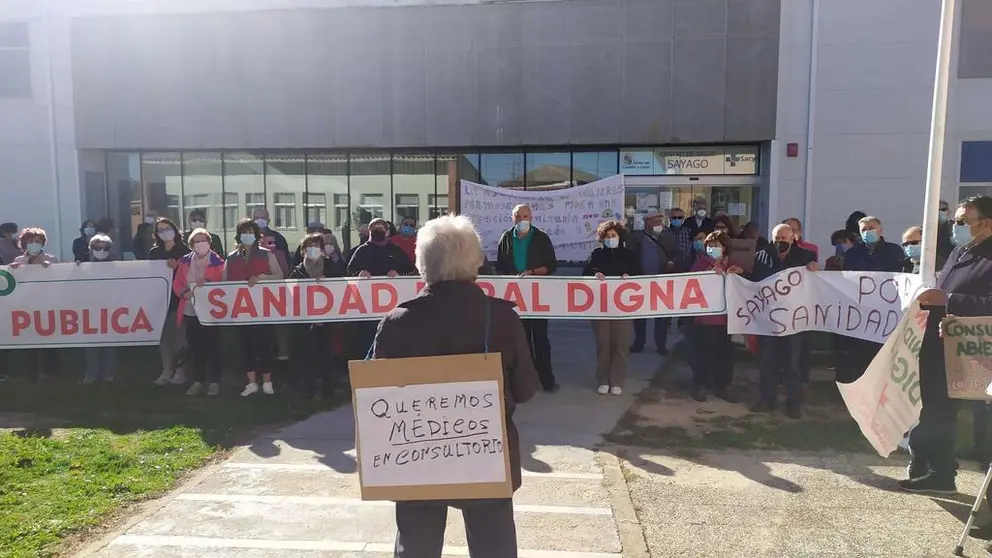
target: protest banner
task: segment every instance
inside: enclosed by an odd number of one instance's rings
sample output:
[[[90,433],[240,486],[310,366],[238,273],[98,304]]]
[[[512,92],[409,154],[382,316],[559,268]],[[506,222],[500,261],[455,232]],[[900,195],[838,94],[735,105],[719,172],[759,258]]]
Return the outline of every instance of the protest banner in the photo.
[[[507,440],[502,361],[499,353],[355,361],[349,363],[356,428],[356,447],[362,500],[444,500],[512,497],[512,481]]]
[[[481,238],[484,251],[489,261],[495,261],[498,243],[504,232],[513,227],[512,210],[518,204],[529,204],[533,213],[533,225],[548,234],[554,246],[557,259],[563,261],[586,261],[597,244],[596,229],[602,221],[624,219],[624,180],[622,174],[612,177],[582,185],[557,190],[527,191],[487,186],[467,181],[461,181],[461,214],[471,219]]]
[[[949,398],[986,401],[990,399],[986,393],[992,380],[992,317],[948,317],[942,323],[946,373]]]
[[[848,384],[837,383],[838,388],[851,415],[856,421],[865,437],[882,457],[886,457],[898,448],[906,433],[918,422],[921,406],[919,359],[928,313],[914,300],[863,375],[857,380]]]
[[[159,343],[171,295],[172,272],[163,261],[77,263],[54,264],[46,268],[40,265],[27,265],[16,268],[0,267],[0,349],[92,347],[155,345]]]
[[[875,342],[883,343],[896,328],[905,309],[916,295],[922,281],[918,275],[886,272],[810,271],[804,268],[793,268],[781,272],[758,283],[733,275],[727,276],[726,289],[728,313],[728,332],[734,334],[784,336],[806,331],[824,331]]]
[[[621,319],[722,314],[726,312],[723,276],[707,272],[635,277],[600,281],[593,278],[554,276],[538,277],[495,276],[478,278],[477,283],[487,294],[517,303],[517,312],[525,318],[574,319]],[[343,278],[321,280],[264,282],[251,287],[244,283],[214,283],[193,289],[194,307],[200,322],[207,325],[253,323],[298,323],[379,320],[401,303],[416,296],[425,285],[421,279],[413,277],[363,279]]]

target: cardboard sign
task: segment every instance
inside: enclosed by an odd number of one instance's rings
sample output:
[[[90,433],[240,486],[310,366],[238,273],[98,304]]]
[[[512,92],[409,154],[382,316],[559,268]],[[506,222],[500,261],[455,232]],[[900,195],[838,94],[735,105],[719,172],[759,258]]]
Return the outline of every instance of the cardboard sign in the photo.
[[[356,427],[356,447],[362,499],[400,501],[511,498],[513,492],[507,441],[502,362],[500,353],[354,361],[349,363]]]
[[[986,394],[992,381],[992,317],[950,317],[942,321],[948,394],[950,398],[988,401],[990,397]]]

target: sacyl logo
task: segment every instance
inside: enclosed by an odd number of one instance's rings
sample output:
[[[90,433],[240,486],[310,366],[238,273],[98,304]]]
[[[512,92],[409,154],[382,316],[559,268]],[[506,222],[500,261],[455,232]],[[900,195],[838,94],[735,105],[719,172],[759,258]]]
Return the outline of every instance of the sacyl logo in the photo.
[[[12,293],[16,286],[16,280],[10,272],[6,270],[0,270],[0,297],[6,296]]]

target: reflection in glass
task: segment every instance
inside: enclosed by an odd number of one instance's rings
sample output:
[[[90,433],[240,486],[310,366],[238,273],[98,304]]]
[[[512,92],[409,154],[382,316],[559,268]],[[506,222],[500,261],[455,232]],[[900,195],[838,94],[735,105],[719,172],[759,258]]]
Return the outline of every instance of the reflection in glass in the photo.
[[[112,237],[121,252],[132,252],[132,241],[137,226],[141,221],[141,197],[140,158],[139,153],[125,153],[111,152],[106,154],[107,181],[109,210],[107,215],[113,222]]]
[[[522,176],[524,172],[524,153],[482,153],[480,166],[481,172],[481,183],[492,186],[523,189]]]
[[[563,153],[547,153],[538,152],[526,154],[526,163],[524,176],[512,179],[513,187],[517,187],[517,183],[522,183],[527,190],[556,190],[570,187],[572,183],[571,154],[567,152]]]
[[[159,217],[167,217],[177,224],[182,230],[183,222],[181,199],[183,192],[182,167],[179,153],[143,153],[141,157],[143,190],[145,211],[156,210]]]
[[[246,217],[251,218],[253,213],[256,209],[266,208],[264,168],[262,158],[251,153],[233,152],[223,154],[223,161],[225,204],[236,198],[239,203],[243,204],[233,221],[226,224],[226,231],[233,237],[238,220]]]
[[[430,206],[430,198],[435,192],[435,158],[433,154],[394,154],[392,170],[393,176],[393,191],[396,225],[406,218],[413,218],[419,225],[424,217],[429,214]]]
[[[392,222],[393,216],[390,203],[392,185],[391,168],[391,158],[388,152],[375,152],[371,153],[352,153],[350,157],[350,189],[351,217],[354,228],[351,232],[351,245],[357,244],[359,240],[357,228],[375,218],[382,218]]]
[[[466,154],[438,154],[436,165],[436,185],[435,189],[437,197],[430,203],[431,209],[431,218],[446,214],[450,208],[454,209],[453,205],[458,196],[460,181],[464,180],[479,183],[479,156],[476,152]]]
[[[346,252],[352,244],[348,241],[351,236],[348,232],[350,221],[348,186],[348,158],[346,154],[329,153],[327,154],[309,154],[306,161],[307,177],[307,198],[306,203],[308,215],[307,221],[319,220],[334,233]],[[313,211],[313,216],[322,218],[314,219],[310,216]],[[320,211],[327,211],[322,216]]]
[[[618,151],[604,151],[602,152],[575,152],[572,159],[573,171],[573,181],[575,185],[579,185],[614,176],[618,173]]]
[[[222,193],[223,187],[221,157],[220,153],[183,153],[184,215],[187,219],[186,228],[189,228],[188,218],[191,211],[196,210],[202,211],[206,218],[206,225],[207,229],[219,235],[227,248],[231,235],[224,234],[225,220],[225,208],[222,204]]]
[[[265,154],[265,184],[270,210],[270,227],[283,233],[291,247],[301,239],[305,230],[306,223],[302,223],[302,204],[307,184],[305,155],[300,154]]]

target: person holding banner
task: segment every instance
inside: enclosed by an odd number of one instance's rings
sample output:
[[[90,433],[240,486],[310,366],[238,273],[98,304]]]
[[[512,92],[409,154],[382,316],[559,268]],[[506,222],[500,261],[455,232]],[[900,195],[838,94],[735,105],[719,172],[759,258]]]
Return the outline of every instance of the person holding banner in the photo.
[[[927,323],[919,353],[921,410],[918,424],[910,433],[909,443],[912,457],[907,473],[909,478],[898,483],[899,489],[917,493],[953,494],[957,492],[955,479],[958,466],[955,456],[957,401],[949,398],[941,323],[944,318],[952,315],[965,317],[992,316],[992,197],[982,195],[968,198],[957,207],[952,224],[952,234],[956,246],[950,254],[943,270],[938,274],[936,288],[924,291],[918,298],[921,308],[928,311]]]
[[[625,384],[631,324],[629,320],[593,320],[592,324],[596,343],[598,394],[621,395]],[[603,246],[593,250],[582,274],[586,276],[594,276],[601,281],[608,277],[623,278],[641,274],[640,263],[635,253],[623,244],[621,234],[623,227],[615,221],[611,220],[600,224],[597,230],[597,238]]]
[[[787,390],[786,415],[793,419],[801,419],[801,355],[803,344],[803,332],[779,337],[773,336],[758,336],[761,400],[751,408],[751,412],[773,412],[777,405],[777,393],[780,379],[784,379]],[[813,253],[796,245],[793,229],[785,223],[776,226],[772,233],[772,244],[766,249],[756,253],[754,267],[750,279],[756,282],[761,281],[786,269],[804,267],[815,272],[818,267]]]
[[[224,260],[213,249],[213,235],[203,228],[196,228],[187,237],[193,251],[181,257],[173,282],[173,291],[180,298],[176,318],[178,326],[185,320],[185,334],[191,357],[193,374],[193,381],[186,394],[194,397],[203,391],[204,384],[208,383],[207,396],[219,395],[222,370],[219,347],[220,343],[219,328],[207,326],[200,323],[192,302],[194,288],[201,287],[208,282],[218,282],[223,278]]]
[[[529,205],[521,204],[513,207],[512,216],[515,225],[501,236],[497,249],[496,273],[501,275],[540,276],[553,274],[557,268],[557,260],[553,243],[547,234],[532,225],[533,213]],[[524,325],[536,368],[537,368],[545,392],[556,392],[560,387],[556,381],[552,368],[551,349],[548,334],[548,319],[529,319],[524,321]]]
[[[429,221],[420,229],[416,250],[416,266],[427,285],[417,297],[399,304],[379,325],[373,348],[374,359],[392,359],[465,354],[500,353],[504,375],[506,440],[513,491],[521,486],[521,463],[519,435],[512,419],[516,406],[531,399],[539,386],[538,374],[534,367],[522,321],[516,313],[512,302],[486,296],[475,284],[477,270],[483,259],[480,239],[471,221],[465,216],[444,216]],[[518,554],[512,498],[446,501],[396,501],[395,508],[397,532],[394,550],[395,558],[441,558],[448,507],[460,509],[463,515],[470,556],[474,558],[516,558]]]
[[[657,211],[651,211],[644,218],[644,229],[632,232],[629,243],[629,249],[638,259],[638,265],[643,275],[655,275],[677,272],[682,264],[682,255],[678,248],[675,235],[662,223],[662,214]],[[668,355],[667,342],[671,318],[654,318],[654,344],[659,355]],[[632,353],[640,353],[645,345],[648,319],[634,320],[634,341],[629,350]]]
[[[156,386],[170,383],[174,385],[184,385],[187,380],[183,365],[183,355],[187,349],[185,331],[181,322],[177,317],[180,299],[177,294],[173,292],[159,347],[162,366],[162,373],[155,382]],[[174,222],[166,218],[159,218],[154,225],[153,240],[154,244],[148,254],[148,260],[165,260],[169,268],[175,271],[178,267],[181,258],[190,252]]]
[[[282,271],[274,254],[260,245],[262,238],[262,230],[254,220],[243,219],[237,223],[236,232],[239,246],[229,254],[224,266],[222,281],[234,281],[245,282],[252,288],[260,281],[276,280],[283,279]],[[242,398],[255,394],[259,391],[257,376],[261,372],[263,381],[262,390],[265,395],[273,395],[272,372],[276,353],[274,329],[271,325],[260,324],[239,326],[237,330],[238,341],[247,380],[246,386],[241,393]]]
[[[113,382],[115,375],[117,360],[115,347],[106,347],[86,348],[84,352],[85,366],[83,384],[91,384],[101,379],[105,382]],[[112,255],[113,240],[105,234],[94,233],[89,240],[86,250],[86,255],[89,262],[108,262],[116,260]],[[75,264],[79,265],[84,262],[77,260]]]
[[[47,234],[45,229],[30,227],[23,229],[20,233],[18,241],[20,247],[24,252],[13,260],[9,265],[11,270],[15,270],[25,265],[40,265],[47,268],[60,262],[57,257],[44,251],[44,248],[47,244]],[[56,351],[48,349],[25,349],[24,353],[27,361],[27,368],[32,371],[35,378],[40,378],[57,375],[59,368],[59,357]]]

